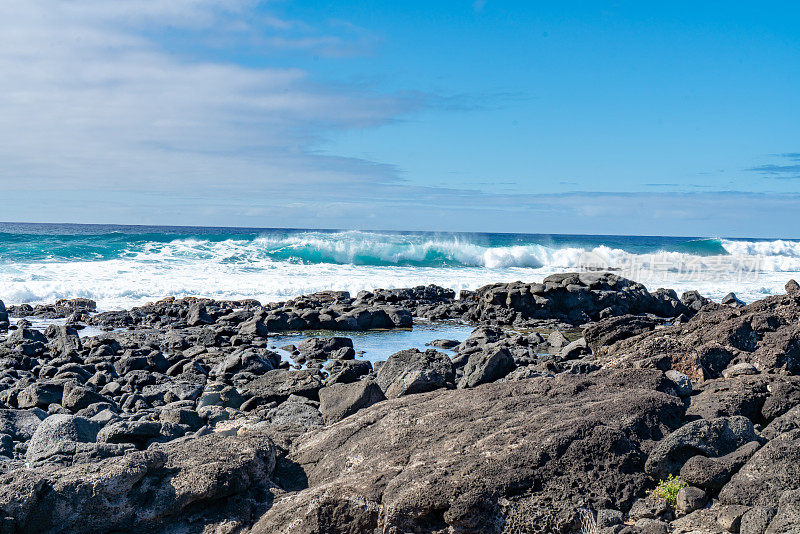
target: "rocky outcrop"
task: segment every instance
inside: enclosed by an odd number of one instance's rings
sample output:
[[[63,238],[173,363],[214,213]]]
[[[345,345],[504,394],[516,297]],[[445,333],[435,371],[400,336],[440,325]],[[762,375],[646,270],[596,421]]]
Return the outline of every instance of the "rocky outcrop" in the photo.
[[[673,291],[661,290],[650,294],[643,285],[610,273],[585,272],[550,275],[540,284],[528,284],[520,282],[508,284],[495,284],[483,287],[476,291],[473,299],[475,303],[463,317],[470,320],[492,324],[535,324],[537,319],[557,320],[576,325],[613,316],[648,314],[664,317],[691,316],[694,312],[682,303]]]
[[[696,380],[720,378],[728,367],[745,363],[750,364],[760,373],[797,374],[800,370],[800,294],[792,293],[769,297],[743,307],[717,306],[705,307],[687,322],[674,326],[635,333],[640,327],[631,327],[625,320],[618,323],[610,322],[589,328],[586,333],[596,355],[623,364],[639,361],[660,353],[670,359],[672,367]]]
[[[257,513],[263,513],[265,507],[260,496],[270,485],[269,480],[275,465],[275,449],[268,437],[259,435],[225,437],[210,436],[92,463],[39,471],[21,470],[12,471],[0,477],[0,523],[6,532],[108,532],[112,531],[161,532],[167,531],[200,532],[209,524],[219,523],[229,530],[251,523]]]
[[[676,398],[641,385],[663,383],[659,371],[639,371],[631,374],[607,373],[589,379],[571,375],[481,386],[473,389],[412,395],[386,401],[362,410],[331,427],[299,439],[286,458],[304,470],[309,488],[278,497],[271,508],[253,528],[253,532],[396,532],[453,530],[478,533],[499,532],[525,520],[538,526],[528,532],[567,532],[579,504],[585,499],[596,507],[627,505],[650,484],[642,468],[653,442],[679,425],[684,405]]]

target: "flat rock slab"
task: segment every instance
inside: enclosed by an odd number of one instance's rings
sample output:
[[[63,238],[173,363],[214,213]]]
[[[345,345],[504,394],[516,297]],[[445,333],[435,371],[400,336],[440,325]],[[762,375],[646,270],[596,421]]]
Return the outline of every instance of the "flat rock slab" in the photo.
[[[649,479],[642,470],[651,443],[679,426],[684,408],[681,400],[646,386],[661,383],[662,372],[645,370],[635,372],[597,373],[590,378],[566,375],[515,382],[487,384],[473,389],[432,392],[393,399],[371,406],[326,429],[299,439],[287,459],[303,470],[309,483],[308,489],[278,497],[273,506],[253,528],[253,532],[307,533],[316,532],[416,532],[452,529],[459,532],[500,532],[505,522],[518,514],[517,507],[541,511],[540,532],[557,532],[572,521],[579,499],[588,498],[596,508],[625,505],[644,492]]]

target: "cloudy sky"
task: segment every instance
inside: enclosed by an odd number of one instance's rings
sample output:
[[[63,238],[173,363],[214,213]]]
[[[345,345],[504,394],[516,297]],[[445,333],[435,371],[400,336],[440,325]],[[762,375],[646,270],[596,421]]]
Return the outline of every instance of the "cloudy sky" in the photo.
[[[800,9],[792,2],[664,2],[654,8],[651,2],[417,1],[400,2],[207,0],[2,0],[0,10],[0,220],[103,223],[733,236],[800,237]]]

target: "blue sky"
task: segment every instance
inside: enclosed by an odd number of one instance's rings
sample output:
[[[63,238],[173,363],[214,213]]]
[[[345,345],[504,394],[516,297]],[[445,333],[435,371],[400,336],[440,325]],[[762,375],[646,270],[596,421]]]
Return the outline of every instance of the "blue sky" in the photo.
[[[0,187],[5,195],[0,220],[252,226],[786,237],[800,237],[800,7],[791,2],[515,2],[494,0],[387,3],[235,0],[71,1],[6,0],[0,10]]]

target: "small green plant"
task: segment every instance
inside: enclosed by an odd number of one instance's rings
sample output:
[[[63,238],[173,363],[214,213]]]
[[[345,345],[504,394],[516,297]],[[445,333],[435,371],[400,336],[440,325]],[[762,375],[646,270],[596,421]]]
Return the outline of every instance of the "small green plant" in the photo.
[[[652,494],[663,499],[671,506],[676,506],[677,500],[677,495],[680,489],[688,486],[688,484],[670,474],[666,479],[659,482],[655,489],[650,492]]]

